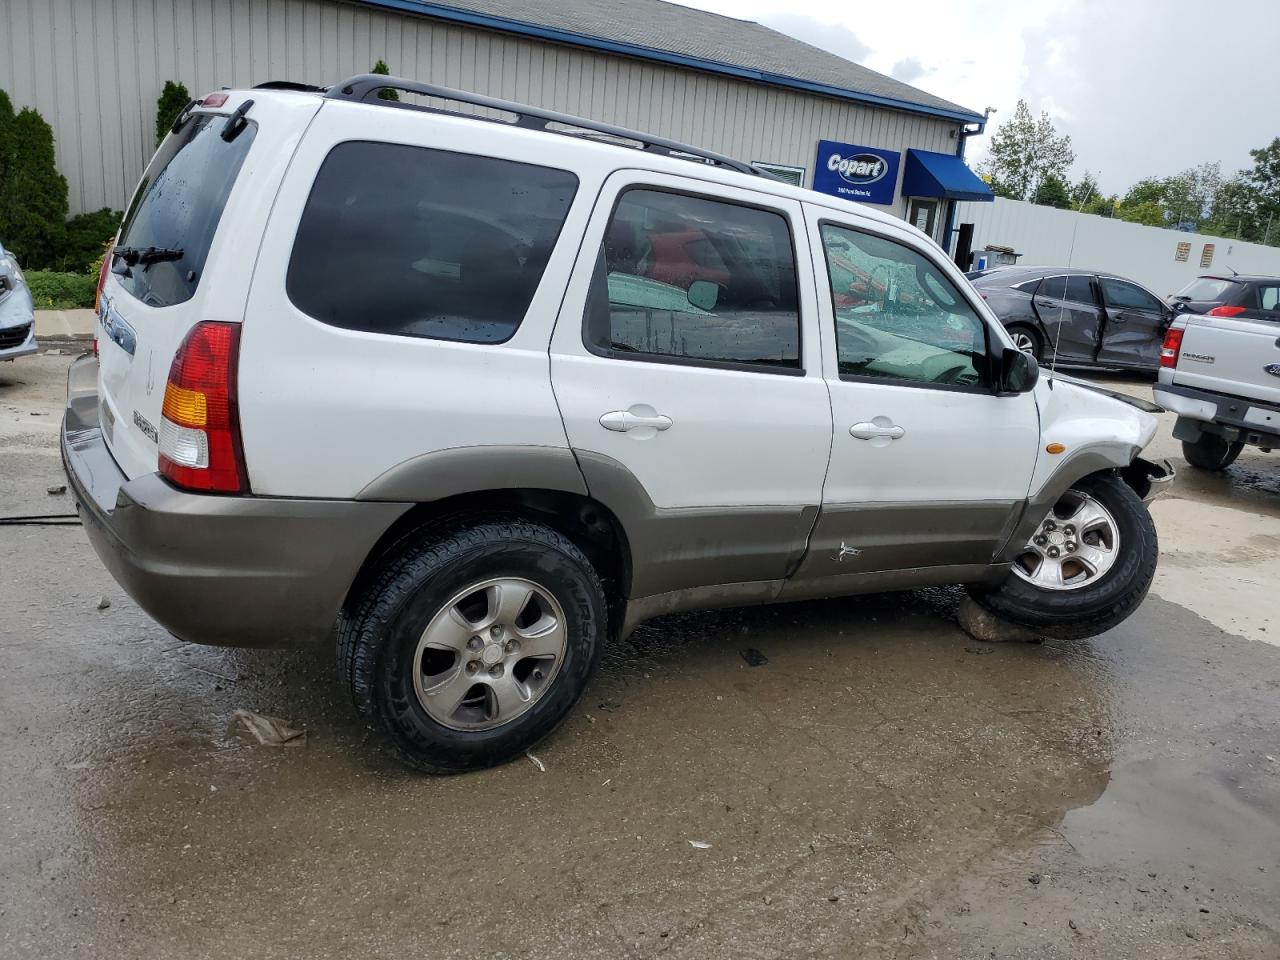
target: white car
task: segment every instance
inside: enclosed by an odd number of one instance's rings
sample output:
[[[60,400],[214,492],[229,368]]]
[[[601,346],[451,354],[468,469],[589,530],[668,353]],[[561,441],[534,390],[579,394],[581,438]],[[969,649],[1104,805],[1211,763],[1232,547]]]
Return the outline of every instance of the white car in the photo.
[[[361,713],[378,721],[403,759],[420,769],[451,772],[510,759],[555,728],[581,694],[606,640],[666,612],[960,583],[1000,616],[1059,635],[1093,635],[1125,619],[1144,598],[1157,564],[1156,534],[1143,501],[1170,473],[1137,457],[1157,426],[1149,412],[1079,384],[1042,378],[954,266],[925,235],[889,215],[772,180],[739,161],[631,131],[401,79],[364,75],[324,91],[247,90],[212,93],[176,120],[129,206],[101,293],[99,355],[71,368],[63,460],[95,549],[122,585],[161,624],[186,641],[237,646],[334,643],[341,675]],[[509,123],[377,99],[385,87],[516,117]],[[854,301],[830,282],[834,261],[867,281]]]
[[[0,245],[0,361],[9,360],[36,352],[38,348],[36,340],[32,299],[24,277],[15,257]]]

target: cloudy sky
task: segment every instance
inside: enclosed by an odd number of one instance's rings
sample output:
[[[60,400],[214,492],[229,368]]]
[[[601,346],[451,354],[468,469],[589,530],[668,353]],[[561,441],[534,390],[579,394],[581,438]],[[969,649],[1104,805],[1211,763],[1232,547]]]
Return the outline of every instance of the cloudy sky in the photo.
[[[1206,161],[1220,161],[1226,176],[1250,164],[1248,152],[1280,136],[1280,0],[885,0],[864,0],[856,3],[810,0],[677,0],[683,4],[762,23],[972,109],[997,108],[990,130],[1011,115],[1019,97],[1027,100],[1034,114],[1047,110],[1061,132],[1070,134],[1077,157],[1073,178],[1086,168],[1098,176],[1104,192],[1121,193],[1143,176],[1165,176]],[[986,151],[987,137],[971,139],[968,153],[976,160]]]

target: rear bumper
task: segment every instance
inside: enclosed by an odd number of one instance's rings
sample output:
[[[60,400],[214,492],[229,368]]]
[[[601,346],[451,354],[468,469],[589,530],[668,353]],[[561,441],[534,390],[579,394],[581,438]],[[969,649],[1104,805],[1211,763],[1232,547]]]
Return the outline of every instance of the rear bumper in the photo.
[[[114,578],[145,611],[178,638],[196,643],[251,647],[300,646],[330,640],[341,604],[364,561],[381,535],[411,505],[396,503],[215,496],[187,493],[171,487],[155,473],[128,480],[110,455],[98,423],[97,362],[85,356],[71,366],[61,445],[65,470],[90,542]]]
[[[1175,438],[1194,442],[1205,432],[1216,434],[1229,441],[1270,448],[1280,446],[1280,406],[1266,402],[1172,384],[1158,384],[1153,391],[1156,401],[1179,416],[1174,431]]]

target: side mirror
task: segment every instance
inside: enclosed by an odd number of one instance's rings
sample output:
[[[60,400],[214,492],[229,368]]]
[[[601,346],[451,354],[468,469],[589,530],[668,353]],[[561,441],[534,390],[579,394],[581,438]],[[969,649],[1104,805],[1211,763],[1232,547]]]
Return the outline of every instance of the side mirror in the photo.
[[[687,291],[687,298],[690,304],[699,309],[706,311],[710,311],[714,309],[718,301],[720,289],[719,284],[706,280],[695,280],[690,285]]]
[[[1034,357],[1020,350],[1012,348],[1005,348],[1000,359],[999,396],[1012,396],[1030,392],[1038,382],[1039,374],[1039,366]]]

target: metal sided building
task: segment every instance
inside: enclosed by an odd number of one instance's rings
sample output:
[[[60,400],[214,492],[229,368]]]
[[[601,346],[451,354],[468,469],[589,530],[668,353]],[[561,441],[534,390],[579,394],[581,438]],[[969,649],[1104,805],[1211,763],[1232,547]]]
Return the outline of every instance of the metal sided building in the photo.
[[[947,246],[953,200],[991,199],[989,191],[962,163],[965,131],[980,132],[984,116],[755,23],[652,0],[334,0],[2,0],[7,22],[0,36],[0,84],[17,107],[34,106],[54,128],[59,168],[69,182],[72,212],[125,206],[155,146],[155,103],[166,80],[182,81],[195,98],[223,86],[246,87],[272,79],[331,84],[385,61],[394,74],[635,128],[770,167],[818,190],[876,204],[916,224]]]

